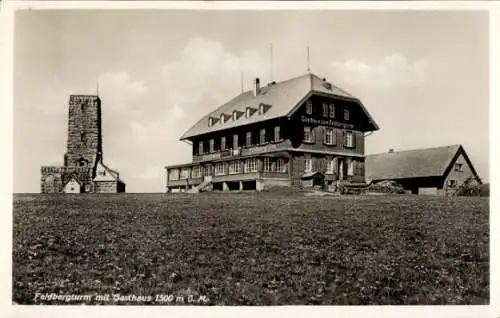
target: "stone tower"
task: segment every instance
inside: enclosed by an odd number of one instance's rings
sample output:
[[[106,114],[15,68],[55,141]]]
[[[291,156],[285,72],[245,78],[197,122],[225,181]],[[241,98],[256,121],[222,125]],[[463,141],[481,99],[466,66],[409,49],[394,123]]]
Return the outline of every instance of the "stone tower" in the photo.
[[[41,193],[82,193],[87,192],[102,193],[125,192],[125,184],[120,180],[119,173],[109,168],[103,162],[102,153],[101,107],[101,101],[98,96],[90,95],[71,95],[69,100],[68,121],[67,149],[64,155],[64,166],[41,166]]]
[[[96,167],[97,163],[102,159],[102,143],[101,120],[101,101],[98,96],[80,95],[71,95],[69,102],[68,130],[67,147],[67,151],[64,157],[64,165],[68,167]]]

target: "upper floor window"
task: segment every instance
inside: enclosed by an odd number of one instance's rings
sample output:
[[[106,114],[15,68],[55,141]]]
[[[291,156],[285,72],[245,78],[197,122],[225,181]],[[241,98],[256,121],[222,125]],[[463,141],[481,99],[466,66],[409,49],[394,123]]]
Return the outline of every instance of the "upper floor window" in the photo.
[[[266,132],[265,128],[261,128],[263,129],[260,129],[260,144],[264,144],[266,141]]]
[[[322,105],[322,109],[323,117],[329,117],[329,105],[327,103],[323,103]]]
[[[335,118],[335,105],[333,104],[329,104],[329,117],[331,118]]]
[[[252,112],[251,114],[251,108],[248,107],[247,106],[245,115],[247,118],[251,116]]]
[[[312,172],[312,158],[306,158],[305,161],[305,172]]]
[[[334,145],[335,143],[335,132],[333,128],[325,128],[324,137],[324,143],[328,145]]]
[[[262,105],[261,103],[259,106],[259,114],[263,114],[265,110],[264,107],[263,103]]]
[[[226,119],[226,118],[225,114],[221,114],[220,119],[220,123],[223,124],[225,123]]]
[[[350,114],[349,109],[344,109],[344,120],[348,121],[349,119],[350,121]]]
[[[238,140],[238,136],[239,135],[235,134],[233,136],[233,149],[238,149],[239,145]]]
[[[238,112],[237,111],[233,111],[233,120],[237,120],[239,116]]]
[[[461,163],[455,163],[455,168],[454,170],[458,172],[462,172],[464,171],[463,164]]]
[[[215,151],[214,147],[215,148],[214,146],[215,142],[214,144],[214,139],[210,139],[209,142],[209,152],[213,152]]]
[[[200,153],[198,154],[203,154],[204,150],[203,141],[200,141],[198,146],[199,146],[198,152]]]
[[[311,142],[313,141],[311,127],[307,126],[304,126],[304,141],[307,142]]]
[[[344,143],[345,147],[353,148],[354,146],[354,133],[351,131],[346,131],[345,134],[345,139]]]
[[[222,138],[221,136],[221,141],[220,145],[221,151],[226,150],[226,138],[224,135]]]
[[[247,132],[246,135],[246,146],[251,146],[252,144],[252,134],[251,132]]]
[[[457,181],[455,180],[448,180],[448,187],[451,188],[455,188],[457,185]]]
[[[208,125],[209,127],[213,126],[214,120],[214,118],[210,117],[208,120]]]
[[[306,114],[307,114],[311,115],[312,113],[312,101],[310,100],[308,100],[306,104]]]
[[[275,126],[274,129],[274,141],[276,142],[280,141],[281,138],[280,133],[280,126]]]

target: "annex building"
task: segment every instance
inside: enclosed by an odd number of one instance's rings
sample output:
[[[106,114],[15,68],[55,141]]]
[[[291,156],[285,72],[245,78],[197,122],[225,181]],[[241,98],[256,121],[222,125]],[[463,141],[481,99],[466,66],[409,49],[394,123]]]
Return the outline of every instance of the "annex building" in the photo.
[[[192,161],[184,164],[166,167],[167,177],[167,192],[215,190],[241,190],[252,189],[261,190],[268,186],[276,185],[305,187],[326,185],[331,189],[336,189],[341,184],[365,184],[365,136],[372,131],[378,130],[378,126],[360,100],[322,78],[310,73],[280,82],[274,82],[261,86],[258,77],[254,82],[252,91],[244,92],[206,115],[181,136],[181,140],[190,142],[192,149]]]
[[[101,116],[101,101],[98,96],[90,95],[71,95],[69,100],[67,150],[64,156],[64,166],[41,166],[41,193],[108,193],[125,192],[125,183],[119,178],[119,173],[106,166],[103,162]]]
[[[406,190],[414,194],[441,195],[449,196],[454,195],[461,185],[468,180],[473,183],[482,183],[471,161],[464,148],[460,145],[446,146],[395,152],[391,150],[387,153],[368,155],[365,160],[366,166],[366,180],[368,183],[388,180],[398,182]]]

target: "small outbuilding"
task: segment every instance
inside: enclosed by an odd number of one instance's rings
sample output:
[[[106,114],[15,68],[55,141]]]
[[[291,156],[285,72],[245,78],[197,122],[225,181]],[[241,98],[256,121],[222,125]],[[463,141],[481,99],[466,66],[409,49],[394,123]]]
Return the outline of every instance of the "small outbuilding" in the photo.
[[[395,181],[402,185],[405,190],[414,194],[431,195],[454,195],[459,188],[463,185],[466,180],[472,180],[477,183],[481,184],[481,181],[472,163],[462,145],[453,145],[449,146],[394,152],[392,149],[387,153],[368,155],[365,160],[366,178],[367,183],[371,183],[386,180]]]
[[[82,183],[75,174],[69,180],[64,186],[63,191],[63,193],[81,193],[82,191]]]
[[[325,176],[322,172],[318,171],[314,171],[316,172],[310,172],[306,173],[301,176],[302,181],[302,185],[305,187],[323,187],[325,183]]]

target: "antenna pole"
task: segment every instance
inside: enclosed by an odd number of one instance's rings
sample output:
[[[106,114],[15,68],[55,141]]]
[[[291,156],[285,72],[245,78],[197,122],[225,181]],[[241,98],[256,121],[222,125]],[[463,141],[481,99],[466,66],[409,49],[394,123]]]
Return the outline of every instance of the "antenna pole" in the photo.
[[[307,72],[310,73],[310,59],[309,46],[307,46]]]
[[[270,47],[270,80],[272,83],[273,79],[273,45],[271,42]]]
[[[241,71],[240,75],[241,79],[240,77],[241,81],[241,93],[244,93],[244,82],[243,71]]]

